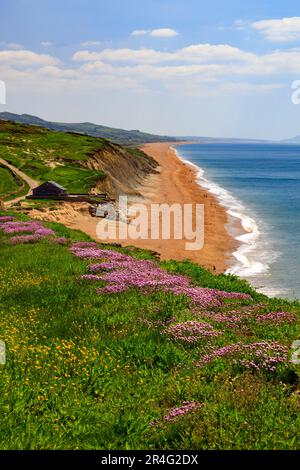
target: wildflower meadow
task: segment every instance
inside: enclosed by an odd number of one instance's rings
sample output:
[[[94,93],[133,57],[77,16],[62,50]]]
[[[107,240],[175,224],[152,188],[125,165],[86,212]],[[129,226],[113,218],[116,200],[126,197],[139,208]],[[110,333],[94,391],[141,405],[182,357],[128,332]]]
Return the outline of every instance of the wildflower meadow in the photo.
[[[6,362],[0,366],[0,444],[3,449],[299,449],[300,410],[299,365],[291,361],[294,340],[300,339],[299,318],[300,303],[269,298],[253,290],[248,283],[233,276],[215,276],[191,262],[159,261],[154,253],[133,248],[98,244],[80,232],[70,230],[57,223],[43,223],[12,212],[3,212],[0,216],[0,293],[0,339],[6,344]]]

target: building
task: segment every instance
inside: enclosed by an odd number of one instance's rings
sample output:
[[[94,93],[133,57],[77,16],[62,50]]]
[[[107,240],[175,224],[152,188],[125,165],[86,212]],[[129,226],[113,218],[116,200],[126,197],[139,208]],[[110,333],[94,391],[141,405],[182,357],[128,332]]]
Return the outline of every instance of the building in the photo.
[[[37,187],[32,190],[32,197],[35,198],[43,197],[60,196],[66,196],[67,194],[67,190],[62,186],[54,181],[48,181],[44,183]]]

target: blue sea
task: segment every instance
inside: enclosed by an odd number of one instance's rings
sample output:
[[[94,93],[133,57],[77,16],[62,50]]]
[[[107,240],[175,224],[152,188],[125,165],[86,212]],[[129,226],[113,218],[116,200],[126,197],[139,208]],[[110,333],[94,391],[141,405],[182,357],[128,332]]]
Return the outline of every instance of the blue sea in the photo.
[[[176,146],[177,153],[183,159],[197,166],[199,184],[214,194],[226,209],[229,215],[228,232],[240,241],[240,247],[233,255],[228,271],[246,279],[260,291],[274,297],[283,297],[291,299],[300,298],[300,145],[254,144],[193,144]]]

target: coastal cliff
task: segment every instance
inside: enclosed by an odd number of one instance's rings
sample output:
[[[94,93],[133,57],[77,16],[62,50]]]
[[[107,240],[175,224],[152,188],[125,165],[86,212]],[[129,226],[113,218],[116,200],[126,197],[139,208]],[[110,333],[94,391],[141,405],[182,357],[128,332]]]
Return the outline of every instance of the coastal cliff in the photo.
[[[146,176],[155,172],[155,168],[157,167],[157,163],[154,159],[147,155],[141,150],[137,149],[125,148],[111,142],[107,142],[105,146],[100,150],[89,156],[88,160],[83,163],[83,167],[97,171],[104,172],[106,176],[97,184],[96,189],[102,192],[107,192],[111,197],[116,197],[120,194],[137,194],[136,187],[141,184]]]
[[[9,121],[0,121],[0,153],[3,160],[19,169],[35,180],[40,182],[53,180],[64,186],[70,192],[78,193],[95,192],[107,192],[109,196],[114,197],[121,193],[130,194],[134,193],[134,188],[149,174],[154,172],[157,165],[154,159],[147,155],[139,149],[120,146],[105,139],[97,138],[82,134],[66,132],[56,132],[41,127],[14,123]],[[15,190],[19,191],[17,183]]]

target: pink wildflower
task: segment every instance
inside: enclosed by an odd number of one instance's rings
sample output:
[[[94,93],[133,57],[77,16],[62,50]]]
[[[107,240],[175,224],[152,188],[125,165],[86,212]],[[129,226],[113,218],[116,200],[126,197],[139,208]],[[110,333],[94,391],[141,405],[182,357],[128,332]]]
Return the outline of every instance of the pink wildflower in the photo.
[[[261,341],[263,342],[250,343],[248,344],[238,343],[227,345],[213,351],[202,358],[199,363],[200,366],[208,363],[218,358],[227,357],[232,357],[234,363],[239,364],[249,369],[254,369],[258,371],[264,369],[273,372],[278,364],[286,362],[288,358],[288,348],[285,346],[277,342],[270,342]]]
[[[8,222],[12,222],[14,219],[14,217],[8,216],[0,216],[0,224],[3,223]]]
[[[34,235],[23,235],[15,236],[10,238],[9,243],[14,244],[12,245],[27,243],[34,243],[42,239],[42,236],[37,234],[32,234]]]
[[[164,416],[163,420],[166,422],[173,421],[179,417],[196,410],[198,408],[203,406],[203,404],[201,403],[191,402],[185,401],[182,406],[173,408],[169,411],[167,415]]]
[[[182,417],[187,414],[191,414],[192,413],[198,409],[204,406],[203,403],[192,402],[186,401],[179,407],[175,407],[170,409],[168,413],[168,414],[163,417],[163,421],[167,423],[170,422],[176,421],[178,418]],[[156,419],[155,420],[150,422],[148,426],[153,427],[159,428],[160,420]]]
[[[187,322],[174,325],[167,327],[162,333],[167,334],[172,338],[176,340],[180,340],[189,343],[193,343],[198,341],[203,338],[212,337],[216,337],[223,333],[216,330],[209,324],[205,322],[187,321]]]
[[[271,313],[263,314],[258,316],[257,318],[257,322],[260,323],[267,322],[271,322],[275,324],[290,323],[294,322],[296,318],[295,314],[294,314],[290,312],[273,312]]]
[[[94,274],[81,276],[82,279],[93,281],[104,281],[108,285],[97,292],[104,293],[120,292],[132,288],[155,291],[163,289],[166,292],[171,292],[177,295],[185,295],[191,299],[196,305],[203,307],[209,305],[218,306],[222,306],[222,299],[250,299],[251,297],[247,294],[227,292],[198,287],[191,287],[189,278],[182,275],[171,274],[160,268],[153,261],[143,260],[138,260],[128,255],[118,252],[99,248],[97,244],[93,243],[80,242],[72,245],[70,251],[78,258],[99,260],[99,262],[90,265],[89,270],[93,273],[100,273],[97,275]]]

